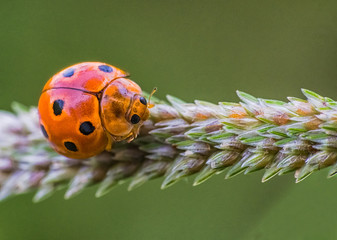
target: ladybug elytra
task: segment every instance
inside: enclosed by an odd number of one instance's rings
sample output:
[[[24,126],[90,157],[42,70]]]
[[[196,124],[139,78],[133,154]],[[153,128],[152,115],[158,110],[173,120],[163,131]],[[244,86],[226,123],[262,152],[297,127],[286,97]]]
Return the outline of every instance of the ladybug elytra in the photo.
[[[131,141],[136,137],[143,122],[149,118],[149,105],[146,100],[142,95],[141,89],[136,83],[129,79],[127,73],[113,66],[104,63],[96,62],[85,62],[70,66],[56,74],[47,82],[43,89],[40,97],[38,106],[40,125],[43,134],[51,144],[54,149],[61,154],[71,158],[81,159],[91,157],[105,150],[109,150],[114,142],[125,140]]]

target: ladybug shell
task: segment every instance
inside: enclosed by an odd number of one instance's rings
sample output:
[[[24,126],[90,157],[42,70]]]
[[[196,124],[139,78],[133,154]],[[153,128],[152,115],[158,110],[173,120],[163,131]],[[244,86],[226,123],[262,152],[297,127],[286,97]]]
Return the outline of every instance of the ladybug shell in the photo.
[[[43,89],[38,106],[41,130],[56,151],[70,158],[82,159],[96,155],[106,149],[107,145],[111,143],[102,125],[100,114],[100,95],[109,84],[119,78],[127,76],[127,73],[117,68],[107,64],[98,62],[86,62],[71,66],[61,71],[55,75],[48,81]]]
[[[94,95],[81,91],[69,89],[53,89],[46,91],[41,95],[38,108],[39,108],[41,129],[43,133],[56,151],[70,158],[85,158],[96,155],[104,150],[108,142],[108,139],[101,124],[99,113],[99,101]]]
[[[108,64],[103,63],[99,62],[84,62],[69,67],[54,75],[46,84],[43,89],[43,92],[50,89],[57,88],[71,88],[80,90],[88,92],[99,92],[113,80],[119,78],[126,77],[130,75],[122,70]]]

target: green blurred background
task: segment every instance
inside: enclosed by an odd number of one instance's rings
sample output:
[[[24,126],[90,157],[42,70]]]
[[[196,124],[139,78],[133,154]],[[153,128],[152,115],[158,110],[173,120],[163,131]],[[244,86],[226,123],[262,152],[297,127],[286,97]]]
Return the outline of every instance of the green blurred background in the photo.
[[[287,95],[301,97],[300,87],[308,88],[328,97],[336,98],[337,62],[337,1],[332,1],[203,1],[113,1],[105,0],[87,1],[1,0],[0,5],[0,55],[1,109],[10,109],[11,102],[17,101],[30,105],[36,105],[42,87],[49,77],[66,66],[83,61],[103,61],[120,67],[130,72],[133,80],[137,81],[145,91],[149,91],[156,85],[159,89],[155,96],[162,98],[168,93],[188,101],[199,99],[215,102],[222,101],[238,101],[234,91],[239,89],[259,97],[285,100]],[[267,183],[261,184],[262,172],[240,176],[224,181],[222,174],[197,187],[191,187],[192,180],[183,181],[164,191],[159,189],[161,180],[155,180],[132,192],[128,192],[123,184],[102,199],[94,199],[95,188],[90,189],[72,200],[63,200],[64,191],[59,192],[43,203],[31,204],[32,194],[20,196],[0,204],[0,239],[98,239],[302,239],[337,239],[337,219],[335,211],[337,200],[337,183],[335,179],[326,180],[327,170],[314,174],[302,183],[295,185],[293,175],[278,177]]]

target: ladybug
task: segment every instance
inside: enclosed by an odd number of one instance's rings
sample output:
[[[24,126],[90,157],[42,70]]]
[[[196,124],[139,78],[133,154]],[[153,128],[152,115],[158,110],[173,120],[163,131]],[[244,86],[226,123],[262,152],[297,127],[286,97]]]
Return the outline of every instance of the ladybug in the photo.
[[[53,76],[46,84],[43,89],[39,100],[38,107],[40,125],[43,135],[47,138],[51,145],[57,152],[70,158],[83,159],[96,155],[105,150],[110,150],[113,143],[124,140],[131,141],[136,137],[143,122],[149,118],[149,109],[150,105],[142,95],[141,88],[134,82],[128,78],[129,74],[122,70],[108,64],[99,62],[84,62],[66,68]]]

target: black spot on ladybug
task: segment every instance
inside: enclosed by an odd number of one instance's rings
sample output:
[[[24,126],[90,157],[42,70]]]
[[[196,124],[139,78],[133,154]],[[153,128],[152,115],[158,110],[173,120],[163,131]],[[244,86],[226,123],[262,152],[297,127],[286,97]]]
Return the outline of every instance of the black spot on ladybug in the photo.
[[[63,72],[63,76],[65,77],[69,77],[73,76],[74,72],[74,70],[75,69],[72,68],[68,69]]]
[[[109,73],[113,71],[113,68],[107,65],[101,65],[98,67],[101,71]]]
[[[70,151],[77,152],[78,150],[76,146],[73,142],[67,142],[69,141],[65,142],[64,141],[64,146]]]
[[[87,121],[85,122],[84,122],[81,124],[79,129],[82,134],[87,135],[91,134],[95,129],[95,128],[92,124],[91,122]]]
[[[147,101],[144,97],[140,97],[139,101],[140,99],[140,101],[143,105],[147,105]]]
[[[56,116],[61,115],[64,105],[64,101],[60,99],[56,100],[55,100],[53,104],[53,109],[55,117]]]
[[[140,119],[140,118],[137,114],[133,114],[135,115],[132,115],[131,119],[131,123],[134,124],[135,124],[139,123]]]
[[[44,137],[48,139],[49,136],[48,135],[44,126],[41,124],[40,127],[42,132],[44,136]]]

